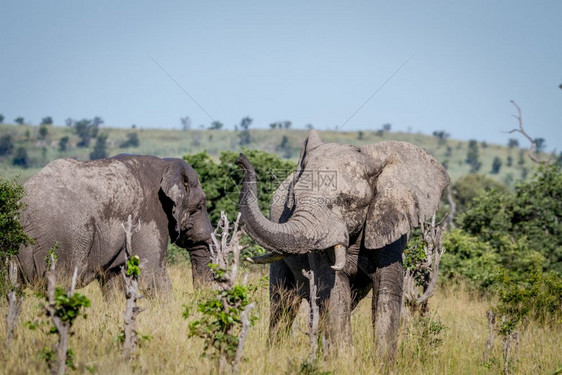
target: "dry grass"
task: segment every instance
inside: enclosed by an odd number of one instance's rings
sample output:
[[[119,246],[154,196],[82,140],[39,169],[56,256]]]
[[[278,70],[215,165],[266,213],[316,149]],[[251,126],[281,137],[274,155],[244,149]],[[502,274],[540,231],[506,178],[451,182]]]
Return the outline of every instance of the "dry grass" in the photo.
[[[143,341],[136,359],[128,364],[121,359],[119,345],[115,339],[122,327],[124,300],[118,299],[106,304],[97,285],[93,284],[80,291],[93,301],[87,319],[79,318],[74,327],[75,334],[70,340],[70,347],[76,351],[77,373],[95,372],[101,374],[165,374],[188,373],[205,374],[214,373],[213,364],[207,359],[201,357],[203,343],[197,338],[188,338],[186,321],[181,316],[183,303],[195,307],[198,293],[193,290],[188,266],[184,263],[169,267],[174,289],[172,295],[166,298],[140,301],[148,309],[139,315],[139,332],[152,338]],[[501,372],[501,342],[497,339],[491,362],[485,367],[482,360],[487,331],[486,311],[490,303],[484,299],[472,296],[462,288],[449,287],[432,299],[432,319],[443,323],[446,328],[435,337],[443,341],[434,345],[429,344],[418,324],[403,324],[400,348],[394,374],[496,374]],[[267,288],[263,287],[254,295],[259,319],[251,330],[246,343],[246,361],[240,365],[240,374],[285,374],[298,373],[300,364],[306,359],[309,350],[307,337],[295,328],[292,338],[283,345],[272,349],[267,346],[268,311]],[[388,369],[379,365],[374,357],[370,319],[370,299],[366,298],[352,316],[355,349],[344,350],[338,358],[329,358],[318,366],[321,370],[339,374],[366,374],[387,373]],[[532,322],[522,334],[517,364],[514,373],[523,374],[552,373],[562,365],[562,325],[542,329]],[[10,348],[0,348],[0,373],[13,374],[46,373],[47,368],[39,353],[45,345],[51,345],[56,338],[52,335],[48,336],[37,330],[32,331],[20,325],[18,336]],[[40,300],[28,291],[20,322],[36,319],[40,310]],[[303,306],[295,324],[304,328],[306,324],[306,307]],[[5,338],[5,322],[0,321],[0,337]],[[251,278],[256,282],[262,274],[254,273]],[[5,315],[6,305],[1,304],[0,313]]]

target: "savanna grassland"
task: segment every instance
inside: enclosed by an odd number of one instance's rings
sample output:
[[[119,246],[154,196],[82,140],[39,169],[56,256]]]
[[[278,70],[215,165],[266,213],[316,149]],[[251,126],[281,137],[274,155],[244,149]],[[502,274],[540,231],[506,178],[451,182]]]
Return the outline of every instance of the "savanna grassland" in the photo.
[[[107,134],[107,154],[111,156],[121,153],[148,154],[163,157],[179,157],[204,151],[215,157],[226,150],[243,151],[240,141],[240,132],[229,130],[191,130],[187,131],[164,129],[135,129],[111,128],[101,126],[98,134]],[[11,135],[14,142],[14,150],[20,146],[27,150],[29,161],[27,168],[16,167],[12,165],[12,155],[0,157],[0,172],[9,177],[17,175],[24,180],[31,176],[50,161],[58,158],[67,157],[88,160],[95,144],[95,138],[88,147],[77,147],[79,140],[73,127],[47,126],[48,131],[45,137],[40,136],[38,126],[0,124],[0,135]],[[471,167],[466,161],[469,142],[450,139],[440,139],[436,136],[417,133],[382,131],[336,131],[322,130],[320,133],[323,141],[359,145],[391,140],[411,142],[423,148],[445,165],[453,181],[469,172]],[[521,178],[526,176],[533,165],[524,154],[525,150],[517,147],[511,148],[501,145],[487,143],[479,139],[477,143],[479,161],[481,165],[478,171],[508,185]],[[250,142],[243,148],[262,150],[293,161],[298,159],[301,145],[308,134],[308,130],[288,129],[250,129]],[[120,147],[131,133],[137,134],[139,142],[138,147]],[[490,174],[495,156],[503,162],[497,174]],[[59,143],[62,137],[69,137],[66,151],[60,151]],[[506,134],[506,144],[509,137]],[[521,144],[524,148],[529,145]]]
[[[180,262],[169,267],[173,288],[172,294],[166,298],[142,299],[141,304],[146,310],[139,315],[139,333],[145,336],[135,359],[128,363],[121,358],[118,338],[123,322],[124,297],[118,296],[106,303],[97,284],[92,284],[79,291],[91,298],[92,305],[88,310],[86,319],[80,317],[75,323],[74,334],[70,339],[70,348],[75,351],[77,370],[68,373],[129,374],[205,374],[214,373],[213,362],[201,356],[204,343],[197,337],[188,338],[188,321],[182,318],[184,304],[195,310],[196,302],[202,295],[191,286],[190,268],[188,262]],[[441,285],[436,296],[432,297],[430,320],[443,328],[428,331],[425,325],[413,320],[403,322],[398,356],[394,370],[395,374],[499,374],[502,370],[501,339],[497,338],[490,360],[483,364],[483,355],[488,332],[486,313],[492,301],[469,292],[460,285]],[[260,284],[252,298],[257,304],[256,311],[258,318],[246,341],[245,360],[240,366],[240,374],[314,374],[301,368],[309,353],[308,338],[300,330],[306,330],[308,308],[306,302],[302,305],[290,338],[278,347],[267,346],[269,305],[267,286],[262,278],[267,272],[265,267],[251,269],[250,283]],[[388,373],[389,369],[374,356],[370,318],[370,300],[369,296],[361,302],[352,316],[354,347],[343,350],[339,356],[329,356],[319,362],[318,371],[328,371],[334,374],[369,374]],[[562,361],[560,346],[562,339],[562,325],[544,328],[531,321],[521,333],[519,349],[513,374],[551,374],[561,367]],[[9,348],[0,348],[0,373],[7,374],[47,373],[48,369],[40,353],[46,345],[53,345],[55,337],[44,333],[38,328],[31,330],[19,324],[17,337]],[[19,322],[40,322],[43,301],[28,290]],[[0,323],[0,337],[6,336],[4,319]],[[6,303],[0,305],[1,314],[5,313]]]

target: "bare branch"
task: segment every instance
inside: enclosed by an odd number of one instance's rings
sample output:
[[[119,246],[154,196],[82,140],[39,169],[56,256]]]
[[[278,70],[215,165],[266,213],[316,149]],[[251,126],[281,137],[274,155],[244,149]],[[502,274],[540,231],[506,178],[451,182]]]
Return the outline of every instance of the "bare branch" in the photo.
[[[124,319],[124,338],[122,350],[123,357],[128,361],[133,358],[138,343],[137,330],[137,317],[144,309],[138,306],[137,302],[142,296],[139,292],[138,274],[127,274],[125,267],[128,267],[128,263],[131,258],[133,250],[132,247],[132,234],[140,230],[140,219],[136,229],[133,229],[132,220],[132,216],[128,215],[127,226],[121,224],[125,232],[126,242],[126,266],[121,266],[121,273],[124,279],[126,303],[125,310],[123,315]]]
[[[317,301],[317,287],[315,283],[314,276],[314,272],[311,270],[307,271],[303,269],[302,272],[303,276],[307,278],[309,281],[310,298],[309,299],[310,308],[309,317],[309,331],[308,333],[311,350],[310,353],[310,361],[314,363],[317,359],[318,345],[318,337],[319,315],[319,309]]]
[[[527,133],[523,127],[523,123],[521,110],[515,101],[511,100],[510,101],[515,107],[517,111],[517,115],[513,115],[518,121],[519,128],[506,132],[510,134],[516,132],[521,133],[531,144],[527,151],[529,158],[534,162],[538,164],[548,164],[552,163],[552,158],[554,153],[550,155],[547,160],[541,160],[538,154],[536,155],[532,152],[536,147],[536,140]]]
[[[15,260],[11,259],[9,262],[9,278],[11,287],[7,295],[8,303],[8,307],[5,318],[7,334],[5,345],[6,343],[6,348],[10,348],[12,340],[15,336],[15,332],[17,321],[23,301],[23,296],[18,296],[20,286],[17,280],[17,266]]]
[[[413,312],[419,309],[422,314],[427,312],[427,304],[429,299],[435,294],[438,277],[439,264],[445,249],[441,246],[446,225],[442,222],[436,225],[434,215],[430,225],[421,223],[422,239],[425,244],[425,261],[415,266],[417,273],[422,274],[421,281],[414,278],[414,271],[410,269],[405,270],[403,286],[404,293],[404,297]],[[422,290],[421,294],[418,289],[418,283]]]
[[[238,371],[238,365],[242,357],[244,348],[245,341],[251,325],[249,318],[250,311],[255,307],[255,303],[250,303],[252,304],[247,305],[243,312],[241,313],[240,318],[241,316],[242,327],[239,339],[238,345],[234,362],[234,372],[237,373]]]

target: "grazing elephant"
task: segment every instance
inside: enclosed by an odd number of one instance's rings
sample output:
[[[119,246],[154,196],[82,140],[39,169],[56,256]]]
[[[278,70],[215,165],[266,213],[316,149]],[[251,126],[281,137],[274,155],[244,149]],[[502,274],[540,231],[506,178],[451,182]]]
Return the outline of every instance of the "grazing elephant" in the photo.
[[[292,324],[302,298],[309,299],[308,281],[300,272],[304,269],[314,271],[321,312],[328,338],[334,344],[351,343],[350,313],[362,298],[373,288],[372,315],[375,343],[378,353],[392,362],[396,353],[402,296],[403,271],[402,256],[408,232],[437,211],[443,190],[449,183],[448,174],[440,163],[423,150],[409,143],[388,141],[370,145],[356,146],[322,142],[314,129],[304,143],[297,169],[274,193],[269,220],[262,215],[258,207],[255,171],[243,154],[236,162],[245,172],[240,201],[240,209],[246,232],[258,243],[272,253],[253,260],[258,263],[272,263],[270,270],[270,299],[271,303],[270,338]]]
[[[152,294],[156,291],[166,293],[171,287],[166,268],[166,255],[168,240],[189,251],[195,286],[210,279],[210,252],[208,246],[212,229],[207,213],[205,196],[196,173],[191,166],[181,159],[163,159],[151,156],[120,155],[110,158],[92,161],[77,161],[70,159],[62,159],[51,162],[24,184],[26,192],[24,199],[26,206],[22,215],[22,223],[26,231],[34,240],[34,244],[21,248],[17,257],[24,280],[28,282],[43,280],[46,270],[46,257],[50,248],[58,242],[60,249],[55,252],[58,257],[57,265],[62,275],[67,276],[78,266],[78,286],[84,286],[98,278],[104,292],[108,292],[111,286],[120,280],[120,269],[126,261],[126,243],[124,227],[130,214],[134,225],[140,224],[140,230],[133,233],[131,242],[133,254],[138,255],[144,265],[140,278],[141,286]]]

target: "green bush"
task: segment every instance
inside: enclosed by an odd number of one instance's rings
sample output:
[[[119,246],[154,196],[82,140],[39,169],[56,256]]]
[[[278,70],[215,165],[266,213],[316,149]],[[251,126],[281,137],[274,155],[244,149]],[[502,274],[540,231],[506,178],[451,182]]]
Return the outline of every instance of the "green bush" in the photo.
[[[184,158],[197,172],[207,199],[207,206],[211,221],[214,225],[220,218],[220,212],[224,211],[228,217],[236,218],[238,211],[239,194],[243,175],[243,171],[234,163],[240,154],[230,151],[220,153],[218,164],[214,162],[208,153],[204,152],[184,156]],[[255,169],[259,183],[259,206],[264,214],[268,215],[273,193],[289,174],[295,170],[296,165],[292,162],[281,159],[275,155],[260,150],[243,150]]]
[[[535,175],[530,179],[517,184],[513,193],[508,193],[493,189],[488,192],[481,192],[472,202],[466,212],[459,217],[459,224],[467,232],[490,244],[500,257],[502,266],[516,272],[527,272],[528,270],[518,268],[522,259],[528,256],[530,250],[534,250],[540,253],[544,258],[543,269],[562,273],[562,172],[559,166],[550,166],[541,166]]]
[[[17,254],[20,246],[31,243],[31,238],[25,234],[24,229],[19,220],[21,212],[25,206],[20,200],[24,197],[24,187],[15,180],[10,180],[0,176],[0,266],[4,264],[4,260],[9,257]]]
[[[441,260],[440,269],[443,278],[466,281],[471,286],[478,289],[488,289],[497,281],[499,274],[500,258],[490,245],[476,237],[469,234],[460,229],[454,229],[444,234],[443,246],[446,250]]]
[[[525,324],[530,318],[544,324],[554,324],[560,322],[562,310],[562,276],[554,271],[543,272],[540,254],[533,262],[527,279],[523,280],[514,280],[508,272],[503,272],[499,292],[499,301],[495,309],[497,316],[504,316],[507,318],[500,328],[501,334],[509,334],[519,322]]]

